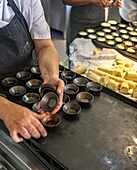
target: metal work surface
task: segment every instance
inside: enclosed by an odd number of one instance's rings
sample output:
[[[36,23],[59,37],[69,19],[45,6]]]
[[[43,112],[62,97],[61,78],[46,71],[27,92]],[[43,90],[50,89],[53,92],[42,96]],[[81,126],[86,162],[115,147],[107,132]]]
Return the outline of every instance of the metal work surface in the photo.
[[[45,170],[44,164],[43,166],[42,163],[38,162],[38,159],[29,151],[23,146],[20,146],[22,145],[16,143],[9,137],[7,129],[5,127],[1,121],[0,122],[0,162],[9,170],[15,169],[19,170],[33,170],[31,169],[40,170]]]
[[[129,104],[125,103],[119,98],[121,96],[113,97],[110,90],[110,94],[106,93],[108,92],[104,90],[98,96],[94,96],[94,100],[91,106],[87,106],[86,108],[81,105],[82,109],[78,118],[73,120],[68,120],[64,115],[62,108],[58,113],[62,119],[61,123],[58,127],[54,128],[47,129],[49,135],[45,138],[41,138],[37,140],[33,139],[28,140],[24,141],[30,143],[31,149],[35,151],[35,146],[39,149],[38,154],[42,155],[40,150],[48,154],[54,161],[54,159],[60,162],[64,165],[64,169],[77,170],[136,170],[137,168],[137,117],[137,109]],[[5,92],[10,99],[20,104],[23,104],[21,98],[22,97],[10,97],[8,93]],[[54,168],[54,169],[62,170],[58,168]],[[28,105],[29,109],[32,107]],[[46,158],[43,156],[44,160]]]
[[[58,113],[62,116],[62,122],[59,127],[53,130],[48,131],[48,137],[44,139],[37,140],[35,144],[43,150],[47,151],[66,166],[68,169],[75,170],[79,169],[82,170],[100,170],[108,170],[112,169],[114,170],[137,169],[136,163],[137,159],[136,151],[137,151],[136,145],[137,135],[136,136],[137,128],[137,109],[111,96],[101,92],[101,96],[96,96],[91,108],[83,108],[81,112],[78,120],[69,121],[64,119],[62,112]],[[134,146],[133,155],[130,155],[132,151],[132,146]]]

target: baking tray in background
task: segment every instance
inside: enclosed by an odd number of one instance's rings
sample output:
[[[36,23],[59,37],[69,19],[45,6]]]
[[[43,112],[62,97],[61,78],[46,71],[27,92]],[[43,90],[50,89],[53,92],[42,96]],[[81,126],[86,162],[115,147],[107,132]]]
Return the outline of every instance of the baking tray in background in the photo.
[[[124,50],[119,49],[114,46],[111,46],[105,43],[100,42],[96,40],[92,40],[92,41],[96,47],[101,48],[101,49],[104,48],[111,48],[116,50],[123,55],[127,57],[135,60],[136,62],[137,60],[137,54],[133,54],[128,52]]]
[[[122,54],[123,55],[133,59],[137,59],[137,42],[132,42],[133,44],[133,46],[128,46],[125,48],[132,47],[134,48],[136,52],[135,53],[131,53],[127,51],[124,48],[124,50],[117,48],[117,46],[116,45],[120,44],[124,44],[124,41],[130,41],[130,38],[134,38],[133,37],[137,39],[137,35],[136,35],[135,36],[129,35],[130,31],[125,29],[131,26],[124,24],[123,25],[127,26],[124,28],[120,28],[118,25],[121,23],[117,23],[116,28],[116,30],[112,30],[108,27],[102,27],[101,25],[97,27],[92,29],[91,27],[91,29],[95,31],[93,33],[89,33],[87,30],[89,29],[79,31],[77,34],[78,37],[82,37],[87,39],[91,39],[92,41],[95,45],[97,47],[102,49],[103,48],[111,48],[116,50]],[[107,38],[105,42],[98,41],[97,38],[100,37],[100,38],[105,36],[100,36],[96,33],[99,32],[101,32],[100,31],[105,33],[103,34],[111,35],[111,33],[115,33],[119,34],[119,37],[122,38],[122,42],[117,42],[113,39],[114,40],[116,44],[115,45],[108,45],[107,42],[106,44]],[[94,35],[96,35],[96,38],[94,39],[87,37],[90,35],[88,34]],[[109,33],[107,33],[102,30],[104,29],[109,29],[112,31]],[[122,36],[124,35],[128,35],[129,37],[129,39],[124,39]],[[120,30],[122,30],[122,29],[127,31],[127,34],[121,33]],[[81,32],[86,32],[87,34],[83,36],[79,34]],[[136,32],[136,33],[137,34],[137,32],[134,28],[133,27],[133,32]],[[115,35],[114,38],[116,38]],[[112,24],[111,26],[113,26]]]

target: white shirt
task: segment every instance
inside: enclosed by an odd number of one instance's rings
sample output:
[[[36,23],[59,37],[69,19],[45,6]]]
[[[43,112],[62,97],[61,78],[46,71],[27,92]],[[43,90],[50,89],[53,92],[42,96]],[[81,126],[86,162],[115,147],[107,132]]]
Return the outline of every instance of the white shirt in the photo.
[[[120,16],[126,21],[129,22],[137,21],[137,3],[133,2],[135,1],[129,0],[122,0],[122,8],[119,9]]]
[[[32,39],[47,39],[51,38],[49,25],[48,24],[45,19],[44,12],[42,5],[40,0],[14,0],[15,3],[23,15],[26,20],[28,26]],[[0,0],[0,28],[2,28],[9,24],[14,16],[15,14],[10,6],[7,5],[7,0]]]

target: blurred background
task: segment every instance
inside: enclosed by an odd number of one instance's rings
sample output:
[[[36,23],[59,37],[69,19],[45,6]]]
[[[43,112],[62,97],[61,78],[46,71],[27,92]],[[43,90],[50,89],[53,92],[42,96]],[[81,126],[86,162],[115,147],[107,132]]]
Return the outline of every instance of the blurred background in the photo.
[[[71,6],[65,5],[62,2],[62,0],[41,0],[44,9],[45,15],[45,16],[51,29],[51,33],[53,41],[58,52],[60,61],[63,61],[67,59],[66,50],[66,29],[69,17],[69,13],[70,13]],[[119,21],[120,20],[119,13],[117,8],[111,8],[109,12],[109,18],[112,19]]]

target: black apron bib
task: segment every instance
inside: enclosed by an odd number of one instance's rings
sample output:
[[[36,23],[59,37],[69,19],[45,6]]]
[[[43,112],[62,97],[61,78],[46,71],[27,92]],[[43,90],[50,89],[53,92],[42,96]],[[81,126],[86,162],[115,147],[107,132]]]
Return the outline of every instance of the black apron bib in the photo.
[[[19,71],[26,70],[34,65],[34,58],[32,54],[34,47],[34,45],[29,32],[27,24],[25,19],[14,2],[13,0],[8,0],[8,5],[10,5],[13,10],[15,14],[15,15],[10,23],[6,26],[2,28],[0,28],[0,78],[11,75]]]
[[[77,34],[80,30],[84,30],[88,28],[94,28],[98,27],[101,23],[102,22],[104,22],[105,18],[105,13],[103,8],[94,4],[88,4],[90,5],[76,6],[72,6],[69,19],[67,30],[67,54],[69,54],[69,46],[72,41],[76,38],[77,38]]]

